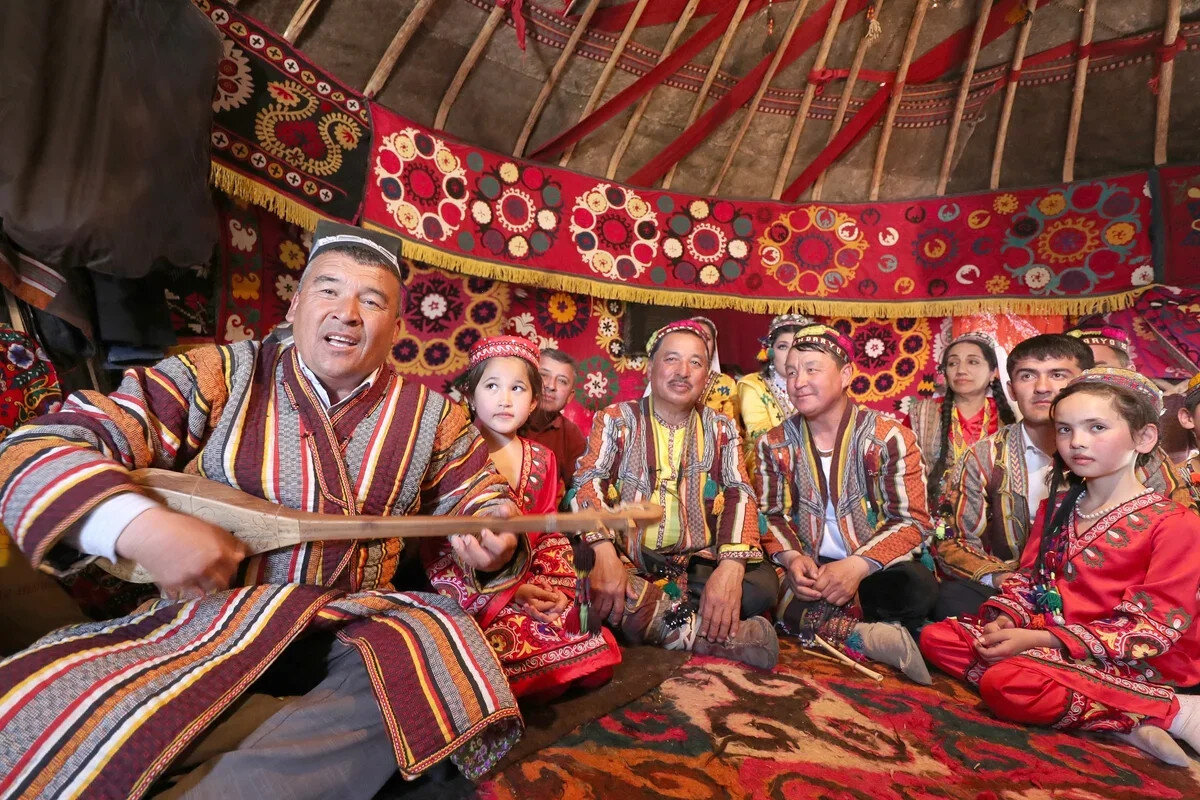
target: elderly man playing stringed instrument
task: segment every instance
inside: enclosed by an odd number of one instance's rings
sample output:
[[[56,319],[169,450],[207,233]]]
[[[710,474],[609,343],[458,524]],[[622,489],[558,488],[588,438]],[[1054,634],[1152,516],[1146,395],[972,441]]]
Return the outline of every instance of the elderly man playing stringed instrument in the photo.
[[[462,411],[439,395],[399,377],[386,359],[400,329],[401,265],[388,239],[356,229],[321,225],[287,319],[293,323],[294,343],[245,342],[203,347],[148,368],[130,370],[115,393],[77,392],[61,410],[9,435],[0,448],[0,513],[12,537],[35,566],[61,574],[101,557],[136,561],[152,575],[165,597],[126,618],[58,630],[0,665],[0,797],[46,798],[73,795],[135,798],[160,792],[172,797],[372,797],[396,770],[412,777],[448,755],[472,778],[494,764],[521,732],[520,716],[499,665],[475,624],[451,598],[391,590],[402,540],[312,541],[250,557],[242,543],[220,527],[162,506],[140,492],[129,472],[150,466],[189,472],[285,507],[332,515],[507,515],[511,499],[507,483],[490,464],[486,447]],[[454,537],[461,559],[494,581],[524,565],[515,536],[485,532],[478,538]],[[173,786],[169,778],[198,763]]]

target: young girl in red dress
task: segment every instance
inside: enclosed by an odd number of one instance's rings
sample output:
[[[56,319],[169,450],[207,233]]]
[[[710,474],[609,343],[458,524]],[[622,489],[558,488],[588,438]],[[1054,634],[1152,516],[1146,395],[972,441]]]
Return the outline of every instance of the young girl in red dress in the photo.
[[[621,655],[610,631],[603,627],[598,634],[581,633],[575,601],[576,577],[570,543],[562,534],[528,534],[512,564],[498,575],[486,576],[475,571],[484,563],[477,557],[478,549],[467,536],[440,541],[429,540],[421,552],[427,575],[437,592],[457,599],[463,608],[474,616],[495,651],[516,696],[552,697],[573,684],[596,686],[608,680]],[[519,511],[524,514],[551,513],[556,507],[558,473],[554,453],[540,444],[516,435],[542,396],[538,347],[522,337],[502,336],[485,338],[471,348],[469,368],[463,378],[465,392],[493,463],[511,486]]]
[[[1147,378],[1124,369],[1096,368],[1084,372],[1059,393],[1052,406],[1060,468],[1069,468],[1068,486],[1056,508],[1047,500],[1025,547],[1019,571],[1001,585],[1001,594],[983,603],[980,620],[949,619],[923,629],[920,646],[929,662],[977,687],[985,703],[999,718],[1066,729],[1110,732],[1169,763],[1186,765],[1189,760],[1175,738],[1200,750],[1200,696],[1176,694],[1176,689],[1200,684],[1200,628],[1195,624],[1200,605],[1200,555],[1195,548],[1200,518],[1185,507],[1143,486],[1134,475],[1137,460],[1154,449],[1163,398]],[[1060,497],[1055,484],[1049,497]]]

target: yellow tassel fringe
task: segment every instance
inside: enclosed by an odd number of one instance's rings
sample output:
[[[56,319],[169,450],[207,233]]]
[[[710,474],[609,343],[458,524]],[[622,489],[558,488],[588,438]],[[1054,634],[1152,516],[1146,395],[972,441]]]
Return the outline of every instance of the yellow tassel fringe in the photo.
[[[286,195],[213,161],[210,170],[210,181],[214,187],[231,196],[262,207],[275,214],[286,221],[299,225],[311,231],[315,228],[318,221],[326,217],[299,203]]]

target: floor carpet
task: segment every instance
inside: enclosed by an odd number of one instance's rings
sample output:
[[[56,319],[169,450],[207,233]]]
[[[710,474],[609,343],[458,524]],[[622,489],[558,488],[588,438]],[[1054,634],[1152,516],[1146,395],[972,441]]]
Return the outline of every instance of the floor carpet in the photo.
[[[923,800],[927,798],[968,798],[972,800],[1169,800],[1200,797],[1200,761],[1189,768],[1169,768],[1113,741],[999,723],[981,707],[977,694],[941,675],[932,687],[920,687],[890,673],[881,686],[841,665],[810,655],[792,641],[784,643],[781,665],[769,674],[713,658],[692,658],[660,686],[631,703],[586,724],[541,750],[503,768],[471,791],[460,784],[437,793],[436,797],[473,796],[487,800],[634,799],[665,797],[698,800],[713,798],[807,798],[827,800]]]

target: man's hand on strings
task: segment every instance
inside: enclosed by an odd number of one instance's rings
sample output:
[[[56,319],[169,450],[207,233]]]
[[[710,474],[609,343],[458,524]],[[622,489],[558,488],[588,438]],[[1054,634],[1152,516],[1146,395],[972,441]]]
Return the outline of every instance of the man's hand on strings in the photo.
[[[168,599],[185,600],[226,589],[235,575],[239,564],[247,554],[245,546],[229,532],[201,519],[160,506],[145,510],[128,524],[115,542],[116,555],[136,562],[149,571]]]
[[[489,529],[484,529],[478,538],[467,535],[455,535],[450,537],[450,542],[453,549],[463,563],[478,570],[488,572],[498,571],[510,561],[516,549],[518,542],[517,535],[510,532],[496,533]],[[490,507],[479,515],[503,520],[516,515],[518,510],[515,504],[506,500]]]

